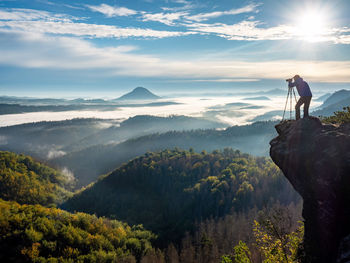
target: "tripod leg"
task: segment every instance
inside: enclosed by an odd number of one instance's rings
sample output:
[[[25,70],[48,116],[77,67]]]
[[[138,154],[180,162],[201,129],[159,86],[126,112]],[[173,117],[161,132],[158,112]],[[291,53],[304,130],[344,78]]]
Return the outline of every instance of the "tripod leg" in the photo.
[[[288,101],[289,95],[289,87],[288,89],[287,97],[286,101],[283,114],[282,121],[284,120],[285,113]]]
[[[293,95],[294,95],[295,102],[297,104],[298,101],[297,101],[296,94],[295,94],[295,90],[293,89]],[[296,112],[296,119],[297,119],[297,112]],[[301,114],[299,113],[299,115]],[[296,110],[297,111],[297,110]]]
[[[295,94],[295,90],[293,88],[294,99],[295,97],[295,101],[297,104],[297,99]]]
[[[292,100],[293,100],[292,96],[292,92],[293,88],[291,88],[290,91],[290,120],[292,120],[292,115],[293,107]]]

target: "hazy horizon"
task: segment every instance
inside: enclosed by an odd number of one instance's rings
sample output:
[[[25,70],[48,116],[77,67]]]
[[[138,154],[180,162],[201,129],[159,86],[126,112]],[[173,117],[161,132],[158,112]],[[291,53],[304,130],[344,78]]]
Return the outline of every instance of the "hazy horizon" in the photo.
[[[164,99],[170,98],[187,97],[202,97],[215,96],[217,97],[229,95],[252,95],[257,94],[257,96],[262,93],[271,91],[276,89],[285,91],[285,96],[287,95],[287,86],[285,83],[284,86],[269,87],[265,88],[236,89],[232,88],[224,89],[200,89],[200,91],[184,89],[185,90],[168,90],[166,91],[139,85],[128,89],[116,91],[111,91],[97,92],[93,91],[89,92],[78,91],[70,92],[39,92],[27,91],[29,93],[12,91],[13,92],[0,93],[0,97],[32,98],[47,99],[66,99],[68,100],[81,98],[84,99],[103,99],[108,100],[115,99],[133,90],[137,87],[143,87]],[[327,93],[332,93],[343,89],[350,90],[350,85],[338,85],[340,84],[329,87],[317,87],[312,90],[315,98]],[[277,96],[284,96],[284,95],[277,94]]]

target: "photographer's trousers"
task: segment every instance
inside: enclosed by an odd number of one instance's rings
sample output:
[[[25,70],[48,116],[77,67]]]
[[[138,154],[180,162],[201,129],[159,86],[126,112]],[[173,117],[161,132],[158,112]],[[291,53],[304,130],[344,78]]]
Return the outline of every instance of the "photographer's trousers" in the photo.
[[[309,108],[312,97],[313,96],[301,96],[295,106],[296,114],[296,120],[300,119],[300,108],[303,103],[304,105],[304,118],[309,116]]]

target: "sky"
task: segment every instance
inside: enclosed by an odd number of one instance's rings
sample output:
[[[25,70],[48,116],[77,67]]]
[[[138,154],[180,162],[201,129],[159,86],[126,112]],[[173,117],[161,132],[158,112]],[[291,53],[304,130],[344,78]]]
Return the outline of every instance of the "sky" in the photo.
[[[331,91],[350,86],[350,0],[338,0],[290,1],[284,0],[241,1],[233,0],[207,1],[197,0],[133,0],[71,1],[23,0],[0,0],[0,95],[59,97],[111,97],[119,95],[139,86],[145,87],[159,94],[204,92],[266,90],[285,87],[285,79],[297,74],[301,75],[315,91]]]

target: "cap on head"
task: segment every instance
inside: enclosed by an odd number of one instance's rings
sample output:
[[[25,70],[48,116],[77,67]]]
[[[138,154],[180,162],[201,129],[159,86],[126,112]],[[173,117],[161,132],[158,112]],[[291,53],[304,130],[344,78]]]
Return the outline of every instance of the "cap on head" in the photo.
[[[296,75],[292,78],[294,78],[294,80],[296,80],[300,78],[300,76],[298,75]]]

